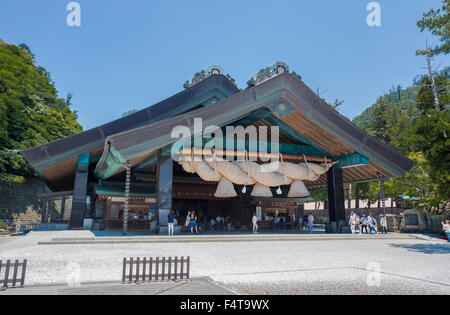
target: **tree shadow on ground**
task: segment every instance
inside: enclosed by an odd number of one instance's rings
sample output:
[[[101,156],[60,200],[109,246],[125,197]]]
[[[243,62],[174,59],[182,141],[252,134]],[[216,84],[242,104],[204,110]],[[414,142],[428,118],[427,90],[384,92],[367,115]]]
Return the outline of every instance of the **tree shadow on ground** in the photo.
[[[395,244],[390,244],[390,246],[397,248],[401,248],[406,249],[410,251],[422,253],[427,254],[450,254],[450,243],[448,244]]]

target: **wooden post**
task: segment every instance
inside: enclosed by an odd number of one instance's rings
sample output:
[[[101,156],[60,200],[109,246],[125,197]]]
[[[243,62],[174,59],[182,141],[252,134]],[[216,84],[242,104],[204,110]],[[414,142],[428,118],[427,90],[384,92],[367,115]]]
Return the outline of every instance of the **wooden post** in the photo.
[[[343,176],[342,169],[332,166],[327,173],[328,199],[329,220],[330,220],[331,229],[330,229],[332,233],[341,233],[340,224],[346,219],[345,210],[345,202],[343,182]]]
[[[12,285],[14,287],[16,286],[17,276],[19,264],[19,260],[15,260],[13,272],[13,276]]]
[[[133,259],[131,256],[130,261],[130,270],[129,268],[130,272],[129,277],[129,282],[132,282],[133,266],[134,262],[133,264]]]
[[[172,259],[173,258],[169,257],[168,262],[168,279],[170,282],[171,278],[171,271]]]
[[[23,262],[22,266],[22,270],[21,281],[20,285],[23,286],[25,281],[25,277],[27,264],[27,260],[25,259]]]
[[[187,279],[189,279],[190,267],[190,256],[188,256],[187,259]]]
[[[184,256],[181,256],[181,260],[180,275],[180,279],[183,279],[183,272],[184,260]]]
[[[380,174],[380,195],[382,206],[384,216],[386,216],[385,198],[384,193],[384,179],[382,174]]]
[[[162,259],[162,280],[165,280],[165,271],[166,259],[164,256]]]
[[[128,225],[129,207],[129,203],[130,185],[131,171],[130,162],[131,161],[127,160],[126,165],[126,172],[125,193],[124,211],[123,218],[123,235],[127,235],[128,229]]]
[[[159,257],[156,258],[155,274],[155,279],[157,282],[159,275]]]
[[[139,271],[140,267],[140,257],[137,258],[136,267],[136,281],[134,282],[139,282],[139,273],[140,269]]]
[[[144,257],[143,262],[143,282],[147,281],[146,280],[146,268],[147,262],[146,257]]]
[[[152,281],[152,277],[153,265],[153,257],[150,257],[149,272],[149,280]]]
[[[7,260],[6,264],[5,275],[4,279],[3,288],[7,289],[6,288],[8,287],[9,277],[10,264],[10,260]]]
[[[176,255],[175,259],[174,272],[175,276],[175,280],[177,280],[177,268],[178,262],[178,258]]]
[[[125,283],[126,279],[126,268],[127,262],[126,258],[123,258],[123,272],[122,279],[122,283]]]

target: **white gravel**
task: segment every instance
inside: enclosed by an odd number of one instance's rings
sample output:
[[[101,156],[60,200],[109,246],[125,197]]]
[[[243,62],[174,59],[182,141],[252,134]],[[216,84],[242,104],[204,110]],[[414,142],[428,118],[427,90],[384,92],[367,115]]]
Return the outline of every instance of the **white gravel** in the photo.
[[[21,240],[0,245],[0,259],[28,259],[27,284],[67,283],[80,266],[81,282],[116,281],[121,279],[123,257],[191,256],[191,277],[207,277],[229,288],[241,293],[264,294],[284,294],[333,293],[351,294],[355,293],[394,294],[402,293],[439,294],[450,294],[450,244],[438,241],[412,240],[358,240],[259,242],[207,243],[135,244],[63,245],[36,246],[32,241],[28,246]],[[380,267],[380,284],[373,286],[366,283],[373,275],[367,268]],[[21,242],[20,248],[14,248],[14,242]]]

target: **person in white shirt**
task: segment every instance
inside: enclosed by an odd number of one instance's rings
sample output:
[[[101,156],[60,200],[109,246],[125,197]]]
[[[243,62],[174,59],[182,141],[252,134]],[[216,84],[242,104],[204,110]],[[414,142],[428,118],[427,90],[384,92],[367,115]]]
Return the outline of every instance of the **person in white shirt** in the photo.
[[[300,232],[303,228],[303,221],[301,216],[299,215],[297,219],[298,221],[298,230],[300,230]]]
[[[258,226],[257,221],[258,223],[258,218],[256,214],[256,212],[252,218],[253,229],[253,233],[257,233],[258,231]]]
[[[380,221],[381,228],[382,234],[386,234],[388,233],[387,218],[386,216],[383,216]]]
[[[349,224],[351,229],[351,233],[354,234],[355,234],[356,228],[356,216],[354,212],[351,212],[351,215],[349,220]]]
[[[314,218],[312,214],[311,213],[308,217],[308,225],[309,233],[312,234],[313,232],[313,228]]]
[[[185,227],[187,232],[189,233],[189,229],[190,219],[191,212],[189,211],[188,211],[185,222]]]
[[[216,223],[218,231],[219,229],[222,230],[222,219],[220,215],[219,214],[216,218]]]

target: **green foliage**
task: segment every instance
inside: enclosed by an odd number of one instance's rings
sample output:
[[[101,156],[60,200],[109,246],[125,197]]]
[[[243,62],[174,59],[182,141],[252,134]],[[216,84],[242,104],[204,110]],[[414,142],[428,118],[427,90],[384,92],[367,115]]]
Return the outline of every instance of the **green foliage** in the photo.
[[[370,134],[404,154],[408,155],[418,163],[413,169],[402,178],[389,181],[385,185],[385,196],[395,197],[403,194],[411,196],[419,199],[418,205],[421,209],[435,213],[441,213],[450,199],[450,141],[448,137],[450,133],[449,92],[450,82],[448,74],[448,68],[445,68],[435,79],[437,93],[441,110],[435,110],[435,100],[430,77],[422,76],[418,86],[413,86],[403,90],[399,87],[393,89],[387,94],[379,98],[376,103],[367,109],[359,116],[355,118],[354,122]],[[379,185],[375,183],[356,184],[361,199],[369,202],[376,201],[379,193]]]
[[[56,89],[48,71],[44,68],[35,65],[34,57],[29,47],[24,44],[18,46],[9,44],[0,40],[0,180],[8,182],[22,182],[23,176],[34,175],[34,171],[29,167],[19,151],[28,148],[69,136],[82,131],[82,127],[77,123],[77,114],[70,109],[70,94],[66,100],[57,96]]]
[[[323,189],[319,190],[315,190],[310,192],[310,196],[309,197],[313,199],[315,203],[315,209],[318,209],[320,206],[321,202],[325,202],[324,203],[328,200],[328,193],[327,189]]]
[[[431,178],[437,186],[436,188],[439,192],[439,195],[448,200],[450,196],[450,118],[449,106],[450,102],[450,78],[443,76],[437,76],[435,80],[441,110],[435,110],[435,104],[434,97],[431,86],[431,80],[427,77],[422,78],[422,85],[419,91],[417,99],[417,105],[421,112],[419,117],[411,130],[410,142],[416,152],[423,152],[424,156],[428,161],[429,165],[429,174]]]
[[[2,222],[0,222],[0,230],[8,230],[9,228],[9,227],[6,223]]]
[[[428,30],[434,35],[439,37],[442,44],[437,46],[431,51],[432,55],[437,55],[442,53],[447,54],[450,52],[450,13],[449,15],[450,7],[450,0],[443,0],[442,8],[436,9],[431,9],[423,14],[423,18],[416,23],[421,30],[421,31]],[[427,51],[417,51],[417,54],[427,54]]]
[[[370,208],[372,204],[374,204],[379,198],[379,183],[377,182],[367,182],[363,183],[359,183],[354,186],[355,192],[357,192],[359,199],[367,202],[368,208]]]
[[[430,176],[431,170],[431,165],[422,152],[415,153],[413,152],[408,155],[416,164],[411,171],[401,178],[392,179],[384,184],[386,193],[397,196],[402,194],[415,197],[419,201],[405,200],[406,203],[419,208],[433,214],[441,214],[445,212],[446,207],[449,203],[449,199],[441,194],[439,187],[440,184]]]
[[[410,129],[419,115],[419,111],[416,105],[416,101],[418,86],[413,86],[403,89],[399,86],[393,89],[387,94],[377,99],[376,103],[369,107],[360,115],[353,119],[354,123],[371,135],[375,137],[386,144],[403,153],[409,153],[412,149],[411,144],[408,140],[410,135]]]

